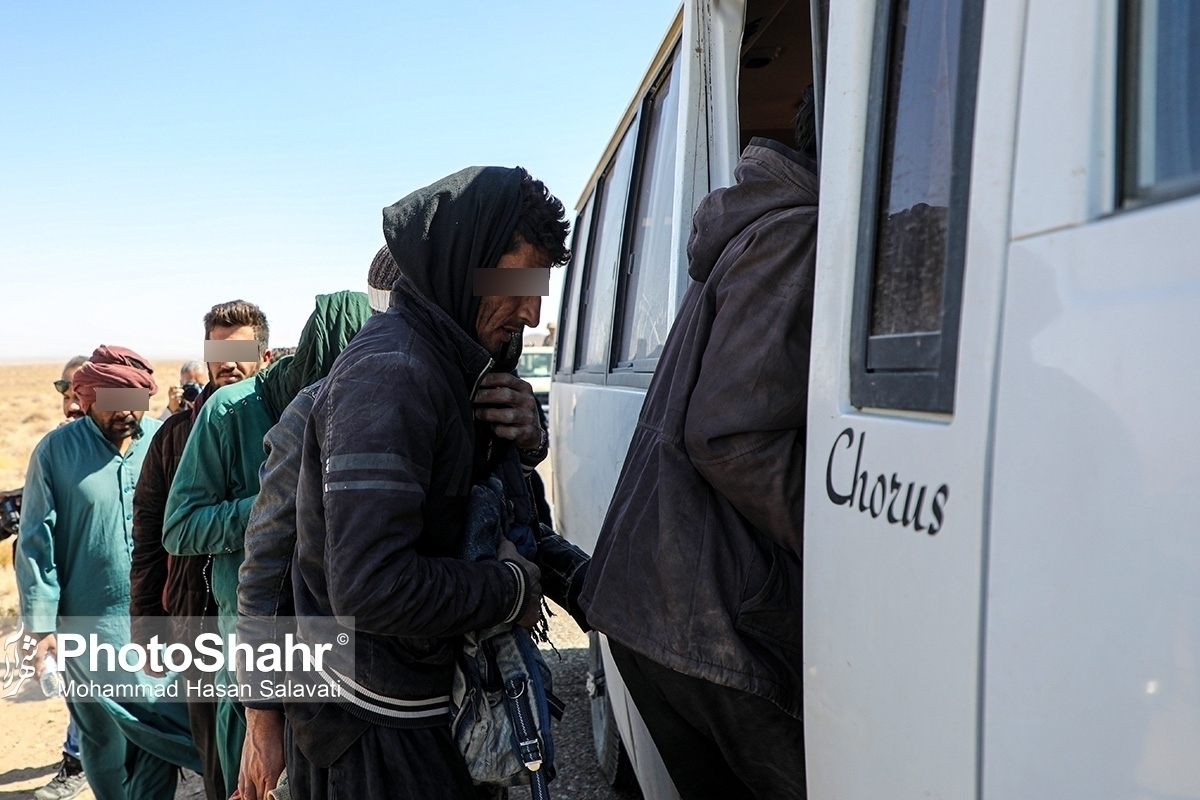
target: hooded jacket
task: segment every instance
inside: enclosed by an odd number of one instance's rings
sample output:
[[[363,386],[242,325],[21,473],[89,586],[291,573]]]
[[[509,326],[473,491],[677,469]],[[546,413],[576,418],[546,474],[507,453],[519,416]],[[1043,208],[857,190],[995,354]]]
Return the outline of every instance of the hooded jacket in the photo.
[[[797,719],[802,717],[801,570],[807,388],[817,216],[817,179],[810,162],[777,142],[754,138],[735,169],[736,185],[710,193],[697,208],[688,247],[690,284],[659,361],[602,529],[580,600],[591,625],[631,649],[676,671],[766,698]]]
[[[498,366],[474,337],[479,298],[472,293],[472,269],[494,267],[510,244],[519,214],[523,171],[490,167],[467,169],[411,194],[384,212],[384,235],[402,274],[394,288],[388,312],[371,318],[339,359],[316,395],[305,431],[296,504],[296,552],[293,565],[294,602],[304,636],[304,618],[319,616],[353,617],[356,634],[353,665],[335,649],[328,676],[347,692],[340,703],[288,703],[288,718],[298,746],[320,768],[334,762],[369,726],[430,727],[447,725],[453,665],[462,634],[513,619],[524,605],[528,578],[518,566],[495,561],[467,562],[458,558],[471,486],[500,466],[515,491],[517,522],[531,519],[516,450],[475,422],[471,400],[484,374]]]

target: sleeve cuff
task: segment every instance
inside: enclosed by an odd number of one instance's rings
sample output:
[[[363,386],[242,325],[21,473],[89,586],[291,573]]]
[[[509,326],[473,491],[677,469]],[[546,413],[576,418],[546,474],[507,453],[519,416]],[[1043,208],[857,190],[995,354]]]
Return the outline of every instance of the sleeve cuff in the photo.
[[[513,561],[503,561],[502,563],[511,569],[517,581],[517,589],[516,598],[513,606],[503,621],[506,624],[513,623],[520,617],[528,599],[528,580],[523,568]]]

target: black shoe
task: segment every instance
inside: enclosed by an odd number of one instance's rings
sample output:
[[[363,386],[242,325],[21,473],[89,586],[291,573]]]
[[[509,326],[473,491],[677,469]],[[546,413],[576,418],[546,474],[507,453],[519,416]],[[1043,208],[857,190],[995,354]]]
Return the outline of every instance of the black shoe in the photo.
[[[78,797],[88,786],[81,762],[77,759],[64,753],[60,768],[56,776],[47,784],[37,790],[34,795],[37,800],[67,800]]]

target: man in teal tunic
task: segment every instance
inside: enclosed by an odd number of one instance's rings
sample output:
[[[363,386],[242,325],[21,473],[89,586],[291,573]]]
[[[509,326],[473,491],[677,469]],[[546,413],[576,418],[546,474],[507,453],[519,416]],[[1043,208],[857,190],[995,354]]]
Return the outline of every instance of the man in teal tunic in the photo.
[[[170,800],[176,791],[176,765],[200,769],[188,726],[185,705],[156,699],[177,676],[155,679],[138,671],[90,672],[87,657],[58,658],[55,632],[94,635],[117,650],[129,642],[129,575],[132,544],[132,498],[147,443],[160,422],[143,416],[143,410],[100,410],[96,392],[111,389],[156,390],[150,362],[128,349],[101,345],[72,378],[72,387],[86,416],[52,431],[35,447],[27,473],[16,565],[22,619],[39,640],[35,667],[39,675],[47,653],[63,662],[68,683],[75,686],[126,684],[148,688],[132,700],[101,697],[67,698],[79,728],[82,760],[96,800]]]

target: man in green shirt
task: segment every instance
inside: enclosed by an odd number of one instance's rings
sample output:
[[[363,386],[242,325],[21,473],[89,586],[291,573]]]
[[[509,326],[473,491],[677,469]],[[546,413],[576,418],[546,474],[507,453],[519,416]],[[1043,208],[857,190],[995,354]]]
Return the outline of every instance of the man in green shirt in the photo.
[[[212,587],[218,606],[222,639],[236,630],[238,570],[244,558],[243,543],[250,512],[259,491],[259,470],[266,458],[263,439],[299,390],[325,376],[333,362],[371,313],[366,294],[346,291],[317,297],[316,307],[302,332],[296,351],[246,379],[217,390],[201,407],[176,472],[167,501],[163,530],[163,546],[174,555],[213,554]],[[246,725],[244,708],[235,699],[218,697],[218,747],[222,749],[222,770],[229,795],[237,788]],[[235,677],[224,669],[217,674],[217,682],[233,683]],[[259,345],[265,351],[265,338]]]
[[[104,410],[96,394],[111,389],[156,391],[150,363],[129,349],[101,345],[72,378],[72,388],[86,416],[52,431],[35,447],[27,473],[16,565],[22,619],[38,640],[35,670],[40,676],[47,654],[63,662],[68,686],[125,684],[163,688],[176,678],[155,679],[140,672],[91,672],[87,656],[59,659],[55,632],[92,636],[118,650],[129,642],[129,576],[132,541],[132,498],[147,443],[161,423],[143,416],[144,410]],[[68,697],[71,713],[79,727],[82,762],[97,800],[169,800],[176,790],[176,765],[201,768],[188,729],[186,709],[182,704],[154,700],[149,691],[132,700],[103,697]]]
[[[162,546],[174,556],[210,557],[211,592],[217,603],[219,629],[223,638],[234,628],[224,620],[230,615],[225,597],[236,592],[237,569],[241,560],[241,543],[250,507],[258,491],[258,466],[263,457],[261,440],[271,424],[256,397],[257,378],[270,361],[268,320],[258,306],[241,300],[227,304],[219,321],[211,312],[205,318],[206,341],[211,340],[215,322],[236,322],[236,330],[226,341],[255,342],[257,357],[254,361],[209,362],[209,371],[219,388],[202,401],[172,480],[163,513]],[[238,769],[245,730],[244,712],[237,700],[220,695],[216,700],[215,741],[225,798],[237,788]],[[221,688],[231,682],[223,669],[212,677]]]

